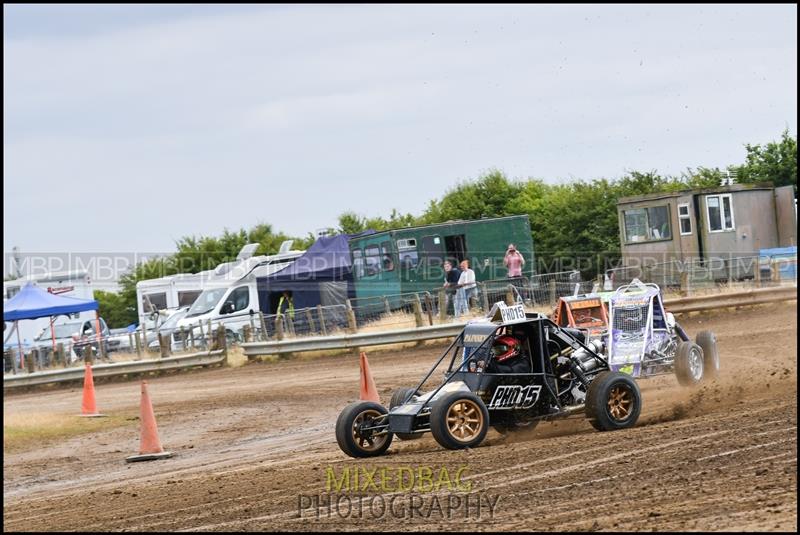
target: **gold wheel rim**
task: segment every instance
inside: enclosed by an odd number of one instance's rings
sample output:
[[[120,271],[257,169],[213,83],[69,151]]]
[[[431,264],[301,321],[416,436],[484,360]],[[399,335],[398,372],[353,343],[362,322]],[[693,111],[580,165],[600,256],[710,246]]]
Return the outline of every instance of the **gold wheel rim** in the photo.
[[[459,400],[450,406],[447,413],[447,425],[449,433],[454,439],[460,442],[468,442],[476,438],[482,432],[484,425],[484,421],[483,414],[478,404],[471,400]]]
[[[629,389],[621,386],[615,386],[610,392],[608,400],[608,410],[611,417],[618,421],[626,420],[630,416],[633,405],[633,397]]]
[[[361,425],[369,423],[369,421],[383,415],[379,411],[372,409],[368,409],[358,414],[354,420],[352,428],[352,436],[354,441],[361,450],[370,452],[378,449],[384,444],[389,435],[376,436],[363,436],[358,432]]]

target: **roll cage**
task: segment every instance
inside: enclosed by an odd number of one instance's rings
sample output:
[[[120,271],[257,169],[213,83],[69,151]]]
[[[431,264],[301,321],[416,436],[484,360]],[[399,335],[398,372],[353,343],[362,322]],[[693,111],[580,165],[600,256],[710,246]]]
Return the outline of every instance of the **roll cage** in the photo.
[[[563,381],[556,373],[554,361],[560,356],[582,348],[597,361],[601,369],[608,369],[608,361],[586,345],[585,333],[578,330],[560,327],[547,317],[534,313],[526,313],[525,320],[513,322],[475,322],[467,325],[464,329],[443,352],[414,390],[419,392],[435,371],[449,355],[450,359],[443,382],[426,396],[427,400],[421,405],[417,415],[422,415],[430,411],[430,403],[444,387],[456,381],[463,381],[471,391],[480,395],[496,384],[499,378],[511,378],[522,380],[524,384],[537,384],[542,386],[542,391],[548,393],[551,404],[563,410],[560,397],[571,388],[571,384],[566,384],[563,390],[557,385]],[[526,334],[524,342],[527,357],[530,361],[530,372],[490,372],[494,357],[491,348],[495,339],[499,336],[524,328]],[[484,367],[471,371],[468,366],[469,360],[485,359]],[[476,331],[482,338],[480,342],[474,341]],[[410,394],[402,403],[407,403],[414,394]],[[588,386],[586,378],[577,378],[583,382]]]

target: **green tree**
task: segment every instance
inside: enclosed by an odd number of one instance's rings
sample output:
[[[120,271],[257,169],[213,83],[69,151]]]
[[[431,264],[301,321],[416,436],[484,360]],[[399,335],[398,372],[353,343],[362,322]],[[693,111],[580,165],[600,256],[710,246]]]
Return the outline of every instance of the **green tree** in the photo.
[[[708,168],[700,166],[694,172],[690,167],[681,175],[681,180],[687,189],[699,189],[712,188],[720,186],[723,180],[728,176],[726,172],[721,170],[717,167],[713,168]]]
[[[465,181],[460,183],[455,187],[447,191],[440,201],[431,201],[420,221],[427,224],[460,219],[479,219],[483,217],[499,217],[511,214],[508,208],[523,189],[522,183],[509,181],[500,170],[491,170],[486,174],[473,181]]]
[[[106,322],[109,328],[122,328],[134,323],[138,323],[136,306],[131,306],[125,299],[121,293],[106,292],[101,290],[94,290],[94,298],[98,301],[99,307],[99,314]]]
[[[388,220],[379,216],[368,218],[360,215],[353,211],[347,211],[341,214],[338,219],[339,226],[338,229],[340,233],[353,234],[358,233],[368,229],[379,231],[391,230],[417,224],[417,219],[411,213],[402,214],[395,209],[393,209]]]
[[[746,161],[742,166],[731,166],[737,172],[737,183],[752,183],[771,182],[775,187],[790,185],[794,186],[796,193],[797,189],[797,137],[791,137],[788,130],[783,131],[780,142],[771,141],[764,146],[745,144],[747,152]]]

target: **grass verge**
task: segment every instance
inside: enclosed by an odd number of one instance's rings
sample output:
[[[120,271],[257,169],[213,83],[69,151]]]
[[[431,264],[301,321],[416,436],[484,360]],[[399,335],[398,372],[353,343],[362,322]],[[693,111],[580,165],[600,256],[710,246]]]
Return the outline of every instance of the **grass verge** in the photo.
[[[3,424],[3,447],[4,453],[20,452],[50,441],[67,439],[81,435],[127,425],[135,425],[131,421],[137,419],[134,413],[128,414],[117,414],[99,418],[86,418],[75,415],[68,415],[48,413],[29,413],[23,414],[12,414],[4,413]]]

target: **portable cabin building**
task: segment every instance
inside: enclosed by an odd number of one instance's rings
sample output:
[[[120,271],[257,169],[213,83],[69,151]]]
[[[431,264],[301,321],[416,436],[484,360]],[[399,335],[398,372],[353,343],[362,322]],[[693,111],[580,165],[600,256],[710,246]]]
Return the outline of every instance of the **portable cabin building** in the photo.
[[[432,291],[441,287],[444,281],[444,262],[450,260],[457,268],[460,261],[467,259],[476,276],[476,282],[507,277],[507,270],[503,261],[508,244],[513,243],[523,256],[526,263],[522,274],[532,274],[534,263],[534,251],[528,215],[520,215],[476,220],[459,220],[438,224],[410,227],[380,232],[364,237],[351,239],[349,243],[353,266],[353,273],[356,297],[361,298],[396,295],[411,292]]]
[[[658,271],[665,278],[664,283],[674,283],[677,271],[668,267],[698,262],[710,269],[710,276],[717,279],[753,277],[760,249],[797,245],[796,209],[793,186],[775,187],[768,185],[737,184],[715,188],[652,194],[620,198],[617,202],[623,265]]]

